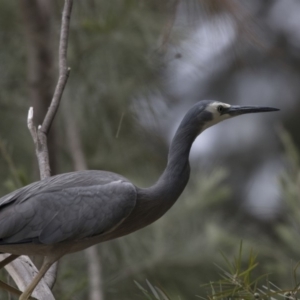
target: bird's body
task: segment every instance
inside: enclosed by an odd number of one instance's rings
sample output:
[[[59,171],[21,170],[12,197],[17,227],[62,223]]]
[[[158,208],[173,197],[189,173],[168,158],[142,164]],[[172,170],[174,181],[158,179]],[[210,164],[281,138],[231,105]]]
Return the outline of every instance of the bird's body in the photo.
[[[156,220],[164,214],[176,200],[184,187],[171,198],[171,194],[167,189],[165,197],[160,193],[151,192],[151,188],[145,189],[136,187],[125,178],[115,173],[89,170],[67,173],[50,177],[27,186],[11,193],[0,199],[0,252],[16,254],[37,255],[47,256],[51,254],[55,248],[61,248],[64,254],[82,250],[94,244],[116,238],[130,233],[148,225]],[[179,189],[175,185],[172,190]]]
[[[190,135],[180,131],[174,138],[170,152],[174,154],[169,157],[168,164],[164,172],[156,183],[150,188],[139,188],[128,181],[125,177],[111,172],[90,170],[67,173],[54,176],[31,184],[0,198],[0,252],[7,252],[19,255],[23,254],[30,255],[51,255],[55,249],[62,248],[61,252],[65,254],[82,250],[94,244],[116,238],[131,233],[152,223],[162,216],[176,201],[184,189],[188,181],[190,170],[188,157],[192,143],[198,134],[197,130]],[[178,147],[178,141],[185,141],[184,146]]]
[[[167,167],[156,183],[148,188],[138,188],[125,178],[117,174],[104,171],[81,171],[57,175],[29,185],[0,198],[0,252],[15,254],[38,255],[45,256],[45,263],[37,276],[29,287],[22,295],[20,299],[27,299],[39,281],[52,264],[65,254],[82,250],[95,244],[127,235],[152,223],[162,216],[176,201],[184,189],[189,179],[190,170],[189,161],[189,155],[191,147],[196,137],[205,129],[221,121],[234,116],[247,113],[273,111],[278,109],[263,107],[250,107],[236,106],[214,101],[200,101],[189,110],[183,119],[172,141],[169,152]]]
[[[53,245],[61,244],[67,253],[86,248],[80,244],[73,241],[82,241],[93,236],[98,236],[110,230],[127,217],[136,204],[136,188],[122,176],[110,172],[98,171],[81,171],[57,175],[34,183],[18,190],[0,199],[0,247],[0,251],[16,254],[39,255],[50,255],[53,250]]]

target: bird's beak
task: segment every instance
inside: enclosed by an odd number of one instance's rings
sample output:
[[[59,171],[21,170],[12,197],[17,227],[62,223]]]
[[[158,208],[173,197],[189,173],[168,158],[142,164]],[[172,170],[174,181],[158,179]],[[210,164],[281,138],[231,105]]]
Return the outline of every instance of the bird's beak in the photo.
[[[272,111],[279,111],[279,109],[270,107],[254,106],[231,106],[223,113],[226,113],[230,115],[231,116],[236,116],[249,113],[269,112]]]

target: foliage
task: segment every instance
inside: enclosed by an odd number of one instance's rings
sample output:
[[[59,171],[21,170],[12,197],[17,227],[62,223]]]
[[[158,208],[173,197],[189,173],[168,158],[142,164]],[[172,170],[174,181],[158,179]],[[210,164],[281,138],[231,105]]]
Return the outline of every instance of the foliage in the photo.
[[[284,202],[278,215],[268,222],[249,217],[243,206],[246,194],[243,188],[260,164],[271,157],[280,161],[279,151],[271,133],[275,120],[268,117],[236,121],[234,127],[219,126],[220,132],[209,132],[210,137],[202,140],[207,150],[200,154],[201,159],[192,161],[193,171],[189,185],[178,203],[160,220],[151,226],[129,236],[97,246],[103,268],[104,288],[107,299],[130,300],[140,297],[133,281],[144,282],[148,278],[147,286],[140,291],[148,298],[192,299],[200,294],[199,287],[210,281],[216,283],[220,277],[212,262],[221,267],[222,261],[218,254],[221,249],[228,261],[222,274],[227,287],[238,290],[244,296],[254,297],[258,287],[264,291],[280,286],[280,291],[296,291],[298,282],[290,279],[290,265],[296,266],[294,279],[298,273],[299,204],[299,108],[299,43],[297,31],[291,27],[298,22],[279,21],[295,12],[296,1],[287,1],[277,17],[280,1],[251,1],[247,11],[231,1],[181,1],[176,20],[171,19],[170,8],[176,1],[88,0],[75,2],[71,23],[69,61],[72,70],[63,102],[67,104],[69,112],[77,123],[89,168],[115,171],[127,177],[138,185],[147,186],[154,182],[165,165],[170,134],[188,105],[203,98],[216,99],[232,103],[263,104],[285,107],[280,117],[293,136],[294,146],[285,132],[282,136],[287,154],[285,171],[280,178]],[[0,177],[2,194],[38,179],[34,149],[25,123],[30,102],[26,77],[26,43],[23,24],[17,2],[0,0],[0,61],[1,65],[0,78]],[[84,253],[76,253],[62,259],[55,291],[58,299],[86,299],[88,295],[88,282]],[[73,170],[66,144],[67,136],[61,112],[55,122],[59,129],[57,137],[57,152],[60,173]],[[246,258],[240,253],[232,264],[229,260],[242,238],[244,248],[259,252],[259,264],[255,266],[254,253]],[[172,28],[166,53],[159,52],[162,36],[170,23]],[[52,25],[57,30],[62,1],[53,1],[58,7]],[[266,278],[255,285],[257,277],[272,273],[272,281]],[[206,42],[217,33],[222,33],[210,43]],[[210,285],[220,294],[219,285]],[[57,39],[57,31],[54,30],[53,45]],[[242,283],[242,289],[237,287],[236,282]],[[261,118],[265,123],[253,122]],[[0,298],[8,298],[5,292]],[[251,282],[249,273],[254,273]]]
[[[260,299],[264,300],[289,299],[296,299],[299,293],[300,281],[298,278],[297,274],[300,262],[295,265],[292,271],[292,286],[288,289],[282,289],[268,278],[270,274],[253,274],[259,262],[257,260],[257,256],[251,249],[245,264],[245,260],[243,257],[245,254],[241,242],[238,254],[231,263],[227,256],[222,253],[224,267],[216,265],[221,272],[220,274],[221,280],[215,281],[202,285],[202,287],[206,289],[207,296],[194,296],[197,298],[207,300],[221,300],[232,299],[247,300]],[[154,299],[163,300],[167,299],[171,300],[176,298],[171,298],[157,286],[154,286],[147,280],[148,289],[144,287],[135,281],[135,283],[145,296],[145,299]],[[177,299],[181,299],[179,295]]]
[[[299,275],[299,249],[297,241],[299,237],[299,212],[298,208],[299,200],[299,176],[300,172],[299,157],[299,151],[295,146],[289,133],[281,126],[278,131],[281,141],[285,150],[285,154],[287,165],[280,178],[283,193],[285,201],[285,210],[289,217],[285,223],[278,224],[276,228],[278,235],[278,240],[271,242],[269,239],[266,244],[262,245],[255,243],[253,237],[240,243],[238,254],[231,260],[228,253],[220,252],[224,262],[215,264],[220,271],[219,275],[222,279],[203,284],[201,288],[205,288],[205,294],[196,298],[212,300],[220,299],[238,299],[242,300],[263,299],[268,300],[283,299],[298,299],[300,282]],[[139,287],[149,299],[156,299],[153,290],[153,286],[148,284],[150,290],[146,290],[139,285]],[[267,261],[265,258],[272,253],[278,260]],[[292,262],[291,267],[289,262],[294,256],[297,262]],[[237,237],[233,237],[233,240],[237,241]],[[246,250],[242,245],[246,243]],[[255,252],[262,252],[259,256]]]
[[[246,241],[249,247],[249,243],[255,245],[255,251],[260,251],[263,255],[260,255],[260,261],[257,260],[257,255],[250,250],[248,261],[243,258],[245,254],[242,248],[241,242],[238,255],[232,263],[226,255],[222,253],[225,263],[225,268],[217,265],[220,270],[222,279],[218,281],[214,281],[205,285],[210,291],[208,299],[282,299],[283,297],[287,299],[296,299],[298,296],[300,283],[299,276],[299,249],[297,241],[299,237],[299,212],[298,208],[299,204],[299,178],[300,174],[299,155],[299,151],[296,147],[289,133],[282,127],[278,127],[278,134],[285,150],[285,160],[287,164],[280,178],[285,207],[284,210],[288,217],[285,222],[277,224],[276,229],[278,236],[276,240],[272,242],[269,240],[264,246],[253,242],[256,240],[252,238]],[[270,263],[263,258],[264,255],[270,255],[272,253],[278,260],[270,262],[274,266],[270,268]],[[288,269],[291,269],[291,276],[288,278]],[[296,259],[289,268],[290,262],[294,258]],[[277,285],[273,282],[276,277]],[[282,278],[281,274],[285,274]]]
[[[280,127],[279,132],[282,143],[285,150],[285,156],[287,164],[287,167],[281,176],[280,181],[284,191],[286,207],[285,208],[286,215],[288,215],[287,222],[279,225],[277,229],[281,239],[283,240],[283,244],[290,246],[290,250],[298,255],[299,249],[296,242],[299,237],[299,233],[300,225],[299,221],[300,219],[300,213],[298,208],[300,201],[300,160],[299,151],[296,147],[293,141],[291,136],[284,128]]]
[[[146,282],[150,291],[150,292],[142,286],[142,285],[135,281],[134,282],[137,286],[142,292],[146,297],[146,299],[153,300],[171,300],[164,291],[160,288],[156,286],[153,286],[147,279]]]
[[[275,300],[284,297],[287,299],[296,299],[300,283],[297,278],[297,268],[299,267],[299,263],[294,267],[293,274],[293,288],[286,290],[282,289],[269,280],[269,274],[265,274],[253,276],[253,272],[258,265],[257,259],[257,255],[250,251],[248,261],[245,267],[243,265],[243,257],[242,242],[241,242],[238,256],[231,263],[226,256],[222,254],[226,265],[225,269],[219,266],[217,267],[223,272],[219,275],[224,279],[206,285],[206,287],[210,289],[210,293],[207,298],[209,300],[216,299],[246,299],[250,300],[255,299]],[[198,297],[200,298],[207,299],[202,297]]]

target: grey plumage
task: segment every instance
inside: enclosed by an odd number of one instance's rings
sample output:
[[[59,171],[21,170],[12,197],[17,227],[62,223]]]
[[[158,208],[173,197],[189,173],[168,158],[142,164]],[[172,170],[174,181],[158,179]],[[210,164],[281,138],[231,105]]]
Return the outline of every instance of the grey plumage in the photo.
[[[0,244],[27,243],[34,243],[53,244],[74,239],[80,239],[97,235],[110,230],[117,224],[127,217],[135,205],[136,199],[136,188],[123,177],[110,172],[98,171],[81,171],[79,172],[67,173],[48,178],[20,189],[0,199]]]
[[[278,109],[266,107],[254,107],[232,106],[224,103],[213,101],[200,101],[191,108],[183,119],[172,141],[169,152],[167,167],[156,183],[148,188],[139,188],[135,186],[122,176],[106,171],[86,171],[67,173],[51,177],[27,186],[5,196],[0,199],[0,251],[17,255],[45,255],[45,262],[39,273],[21,297],[27,299],[39,281],[52,264],[62,256],[68,253],[79,251],[95,244],[122,236],[135,231],[150,224],[162,216],[176,201],[186,186],[190,176],[189,155],[190,149],[196,137],[205,129],[225,119],[245,113],[273,111]]]

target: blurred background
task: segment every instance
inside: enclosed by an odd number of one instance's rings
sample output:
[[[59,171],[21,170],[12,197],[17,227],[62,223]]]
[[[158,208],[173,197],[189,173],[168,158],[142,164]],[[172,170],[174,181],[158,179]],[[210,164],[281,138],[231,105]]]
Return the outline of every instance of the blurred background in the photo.
[[[249,1],[219,0],[122,0],[74,1],[71,23],[68,62],[71,72],[58,114],[52,127],[49,142],[52,175],[85,168],[107,170],[120,173],[142,188],[155,182],[165,167],[169,143],[184,114],[195,102],[205,99],[216,100],[233,104],[271,106],[281,108],[279,113],[249,115],[227,121],[205,131],[194,144],[190,157],[192,170],[189,184],[177,203],[164,217],[151,226],[125,237],[98,245],[91,250],[70,255],[61,259],[58,278],[54,290],[57,299],[124,300],[145,298],[133,281],[145,285],[146,279],[164,289],[172,299],[195,299],[197,294],[206,298],[209,291],[202,288],[203,284],[220,279],[220,271],[214,264],[223,265],[221,251],[230,259],[237,253],[242,239],[245,253],[251,248],[258,256],[257,274],[270,273],[269,278],[284,289],[292,288],[295,283],[290,275],[299,259],[299,174],[300,117],[300,2],[296,0],[253,0]],[[39,178],[34,146],[26,124],[28,108],[34,106],[36,124],[41,123],[51,99],[58,76],[57,57],[61,14],[63,1],[31,0],[14,1],[0,0],[0,191],[2,195]],[[6,293],[1,293],[1,299],[10,299]],[[2,279],[8,275],[2,270]]]

